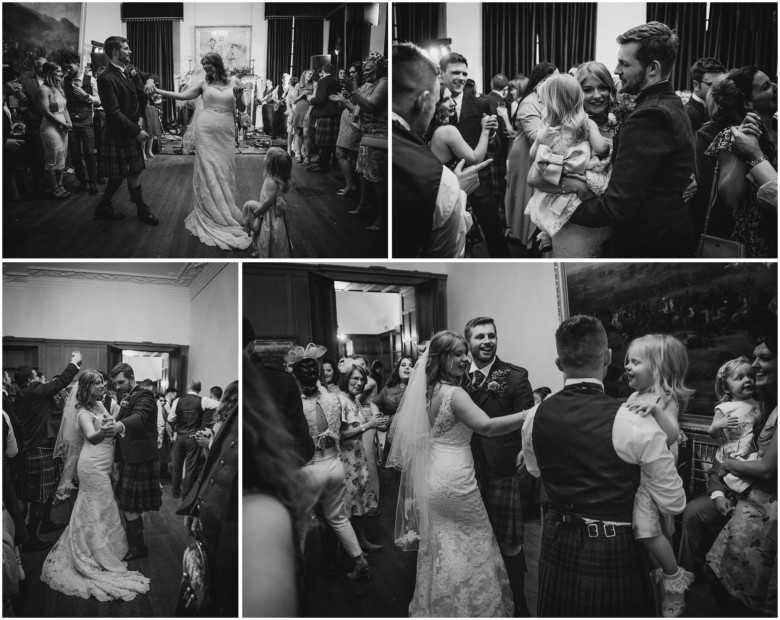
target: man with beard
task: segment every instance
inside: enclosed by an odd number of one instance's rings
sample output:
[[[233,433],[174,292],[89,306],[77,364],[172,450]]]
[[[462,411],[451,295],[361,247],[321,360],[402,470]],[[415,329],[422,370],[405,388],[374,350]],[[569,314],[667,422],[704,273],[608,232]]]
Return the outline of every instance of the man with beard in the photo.
[[[563,192],[575,191],[583,201],[570,220],[574,224],[590,227],[612,226],[613,230],[609,254],[616,257],[689,257],[694,246],[692,222],[683,194],[690,183],[694,167],[694,144],[691,126],[681,102],[669,80],[679,48],[679,38],[667,25],[657,22],[651,22],[628,30],[616,39],[620,45],[615,73],[620,78],[623,93],[636,96],[634,110],[629,113],[615,136],[612,155],[613,171],[608,187],[602,196],[594,196],[583,181],[570,177],[562,179]]]
[[[515,604],[515,616],[530,617],[525,597],[524,588],[525,559],[523,552],[523,529],[522,510],[516,460],[522,448],[522,433],[520,429],[512,433],[491,437],[473,434],[471,444],[477,480],[484,503],[504,560]],[[534,402],[527,370],[505,362],[496,357],[497,335],[494,319],[486,317],[478,317],[469,321],[464,329],[473,362],[470,370],[471,384],[469,390],[472,399],[491,419],[531,408]]]

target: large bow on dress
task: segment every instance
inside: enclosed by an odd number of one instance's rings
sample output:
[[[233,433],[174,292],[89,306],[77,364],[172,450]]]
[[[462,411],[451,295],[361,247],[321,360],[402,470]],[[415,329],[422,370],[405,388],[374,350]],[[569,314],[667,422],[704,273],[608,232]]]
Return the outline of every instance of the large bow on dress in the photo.
[[[570,174],[583,174],[591,155],[588,143],[580,143],[567,148],[565,155],[556,154],[548,145],[540,144],[538,148],[536,158],[529,171],[528,182],[532,187],[537,187],[542,181],[555,186],[559,185],[563,172]]]

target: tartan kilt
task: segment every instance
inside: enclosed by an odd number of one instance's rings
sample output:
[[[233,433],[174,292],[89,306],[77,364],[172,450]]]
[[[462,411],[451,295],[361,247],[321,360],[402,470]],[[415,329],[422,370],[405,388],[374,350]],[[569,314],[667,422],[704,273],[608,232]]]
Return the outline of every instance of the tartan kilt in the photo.
[[[29,502],[44,502],[54,497],[59,480],[59,469],[53,459],[53,448],[47,448],[39,447],[30,449],[24,452],[23,469],[21,475],[23,498]]]
[[[505,194],[507,185],[506,177],[507,171],[507,160],[496,153],[491,156],[494,158],[490,166],[491,179],[493,184],[493,191],[494,195],[499,195],[503,196]]]
[[[340,116],[320,116],[316,120],[315,143],[319,146],[326,147],[335,146],[338,138],[340,122]]]
[[[521,494],[517,474],[501,478],[493,478],[485,476],[480,487],[481,494],[496,538],[499,543],[514,545],[518,545],[523,543],[524,526],[522,516]]]
[[[119,470],[116,488],[116,492],[119,508],[127,512],[142,512],[159,510],[162,503],[162,491],[160,487],[159,460],[155,460],[139,463],[129,463],[123,462],[119,463]]]
[[[636,541],[630,527],[617,528],[615,537],[589,538],[586,524],[563,523],[546,517],[544,524],[539,565],[539,582],[537,616],[542,617],[651,617],[655,615],[654,602],[649,574],[650,568],[646,561],[640,543]]]
[[[102,149],[99,155],[98,167],[99,171],[99,176],[109,178],[126,178],[136,176],[142,172],[145,168],[141,143],[134,138],[122,136],[112,136],[104,135]]]

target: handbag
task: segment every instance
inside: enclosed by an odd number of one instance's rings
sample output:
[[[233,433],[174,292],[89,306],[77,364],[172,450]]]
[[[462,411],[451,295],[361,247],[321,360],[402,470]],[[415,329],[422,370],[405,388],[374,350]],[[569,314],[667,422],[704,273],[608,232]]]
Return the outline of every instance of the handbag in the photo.
[[[177,608],[187,610],[187,615],[195,615],[204,610],[210,601],[210,594],[209,590],[210,580],[207,555],[205,547],[196,533],[196,538],[191,541],[185,549],[182,561],[182,579]]]
[[[388,137],[380,135],[373,135],[363,135],[361,139],[360,146],[361,146],[387,151],[388,149]]]
[[[744,244],[738,241],[731,240],[707,234],[712,210],[717,198],[718,191],[719,167],[717,165],[713,180],[708,208],[703,231],[695,254],[696,258],[714,258],[718,259],[739,258],[746,258],[746,248]]]

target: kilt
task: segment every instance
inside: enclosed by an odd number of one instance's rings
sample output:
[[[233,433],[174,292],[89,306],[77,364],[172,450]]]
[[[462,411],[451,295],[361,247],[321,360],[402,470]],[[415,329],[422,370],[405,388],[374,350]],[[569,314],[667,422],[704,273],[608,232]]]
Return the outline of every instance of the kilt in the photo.
[[[317,146],[326,147],[335,146],[338,138],[340,120],[340,116],[321,116],[316,119],[315,142]]]
[[[387,180],[388,156],[388,151],[365,146],[361,145],[359,148],[356,169],[359,174],[363,176],[366,181],[377,183],[385,183]]]
[[[132,463],[120,462],[118,466],[119,472],[116,487],[116,492],[119,508],[127,512],[142,512],[159,510],[162,503],[162,493],[159,474],[160,470],[159,459],[140,463]]]
[[[654,603],[649,574],[650,569],[640,544],[634,537],[630,527],[616,528],[614,537],[607,538],[602,535],[596,538],[589,538],[586,524],[564,523],[556,520],[547,515],[544,524],[539,565],[539,583],[537,615],[541,617],[639,617],[651,617],[655,615]]]
[[[507,183],[506,179],[507,171],[507,162],[506,158],[497,153],[489,155],[489,157],[493,157],[493,161],[490,165],[490,170],[493,187],[493,191],[494,195],[499,195],[503,197],[506,191]]]
[[[53,459],[53,449],[40,447],[30,449],[24,452],[23,469],[21,477],[22,481],[23,499],[29,502],[44,502],[54,497],[59,480],[59,469]]]
[[[523,536],[524,528],[522,516],[521,494],[517,474],[501,478],[492,478],[486,475],[481,482],[480,491],[496,538],[499,543],[511,545],[518,545],[523,543]]]
[[[122,136],[121,137],[104,135],[103,143],[98,162],[99,176],[109,178],[125,178],[137,176],[145,169],[145,163],[143,157],[142,144],[134,138]]]

